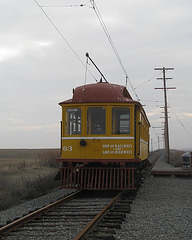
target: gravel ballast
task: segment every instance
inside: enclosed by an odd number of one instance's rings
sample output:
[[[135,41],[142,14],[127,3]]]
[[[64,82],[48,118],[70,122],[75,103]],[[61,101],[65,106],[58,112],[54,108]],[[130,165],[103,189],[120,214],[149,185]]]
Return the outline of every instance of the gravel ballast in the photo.
[[[37,198],[33,200],[28,201],[24,203],[10,208],[4,211],[1,211],[0,214],[0,226],[1,226],[5,225],[7,221],[12,221],[16,218],[22,217],[23,216],[29,213],[29,211],[35,211],[35,210],[47,205],[50,203],[55,201],[63,197],[68,195],[73,192],[75,192],[75,190],[59,189],[55,189],[54,191],[48,194],[41,197]]]
[[[144,180],[142,187],[139,190],[135,199],[131,205],[131,212],[127,215],[126,219],[122,224],[121,229],[117,230],[116,231],[115,239],[126,240],[188,240],[192,239],[192,178],[171,176],[167,177],[156,177],[150,176]],[[57,200],[75,191],[73,190],[63,190],[56,190],[46,195],[19,205],[4,211],[0,212],[0,226],[5,225],[7,221],[12,221],[16,218],[23,216],[29,212],[44,206],[47,204]],[[164,163],[164,159],[162,156],[156,164],[155,168],[165,167],[169,168],[170,166]]]
[[[149,240],[153,239],[156,240],[178,240],[187,240],[192,239],[192,230],[191,226],[192,220],[192,178],[162,177],[154,177],[150,176],[152,177],[147,178],[138,193],[135,200],[131,206],[131,212],[127,216],[125,222],[123,222],[121,230],[118,230],[115,236],[118,239],[124,240],[131,239],[144,240],[142,239]]]

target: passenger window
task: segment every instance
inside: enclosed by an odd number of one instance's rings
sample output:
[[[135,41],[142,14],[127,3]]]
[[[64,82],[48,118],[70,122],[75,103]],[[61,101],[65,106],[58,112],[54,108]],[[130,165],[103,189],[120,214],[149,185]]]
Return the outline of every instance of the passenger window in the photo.
[[[106,132],[106,112],[105,108],[101,107],[97,107],[93,108],[88,108],[87,113],[87,134],[94,134],[92,135],[101,134],[105,134]]]
[[[65,126],[65,135],[80,135],[81,133],[81,109],[79,108],[70,108],[66,109]]]
[[[128,108],[120,108],[114,107],[112,110],[112,134],[130,134],[130,109]]]

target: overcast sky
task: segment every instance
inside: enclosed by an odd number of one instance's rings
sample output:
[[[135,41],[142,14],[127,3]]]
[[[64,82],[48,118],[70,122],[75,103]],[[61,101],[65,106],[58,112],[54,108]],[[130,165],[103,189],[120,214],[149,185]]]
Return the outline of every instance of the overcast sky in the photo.
[[[57,148],[60,144],[60,131],[61,109],[58,103],[72,97],[72,89],[85,83],[85,67],[82,63],[86,62],[85,54],[87,51],[110,83],[125,85],[125,75],[110,45],[94,10],[88,0],[41,0],[37,1],[55,26],[60,31],[61,35],[57,31],[34,0],[0,0],[0,148]],[[153,70],[156,67],[171,67],[175,69],[167,72],[166,76],[173,79],[167,81],[167,87],[176,87],[176,90],[168,90],[169,118],[170,147],[176,149],[192,148],[192,30],[192,0],[122,0],[118,1],[110,0],[96,0],[95,2],[98,8],[133,86],[145,109],[152,127],[150,133],[153,144],[153,149],[157,149],[157,134],[162,142],[163,112],[163,90],[154,90],[155,87],[163,87],[163,82],[155,77],[162,77],[161,72]],[[96,79],[100,80],[100,76],[91,64],[89,69]],[[96,82],[89,72],[86,79],[87,84]],[[136,97],[128,83],[128,90],[136,101]]]

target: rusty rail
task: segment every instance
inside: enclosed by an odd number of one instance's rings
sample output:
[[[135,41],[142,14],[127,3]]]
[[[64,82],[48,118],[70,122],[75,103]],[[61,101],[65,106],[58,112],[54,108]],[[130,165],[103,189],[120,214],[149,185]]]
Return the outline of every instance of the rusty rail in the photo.
[[[76,197],[83,192],[79,190],[57,201],[46,206],[31,213],[15,221],[11,222],[11,223],[0,228],[0,236],[4,234],[9,234],[10,232],[15,230],[25,224],[47,212],[50,211],[66,202],[71,200],[71,199]]]
[[[98,222],[100,222],[103,217],[104,219],[104,217],[109,211],[114,204],[119,200],[122,195],[123,192],[120,192],[117,196],[113,198],[111,202],[95,216],[85,228],[73,239],[76,240],[80,240],[84,239],[84,237],[90,233],[96,226]]]

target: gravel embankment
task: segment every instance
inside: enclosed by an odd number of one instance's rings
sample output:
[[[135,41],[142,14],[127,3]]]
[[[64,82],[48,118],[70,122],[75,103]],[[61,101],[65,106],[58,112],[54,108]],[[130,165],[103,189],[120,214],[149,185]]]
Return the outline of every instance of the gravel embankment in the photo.
[[[0,226],[5,225],[7,221],[12,221],[16,218],[22,217],[23,216],[30,212],[28,211],[33,211],[42,207],[63,197],[68,195],[73,192],[75,192],[75,190],[71,190],[57,189],[59,190],[54,190],[54,191],[48,194],[41,197],[37,198],[33,200],[28,201],[22,204],[21,204],[0,212]]]
[[[192,178],[162,177],[154,177],[150,176],[152,177],[147,178],[138,193],[135,200],[131,206],[131,212],[127,216],[125,222],[123,222],[121,230],[118,230],[117,235],[114,236],[118,239],[125,240],[129,239],[130,240],[166,240],[187,240],[192,239],[192,229],[191,225],[192,221]]]

